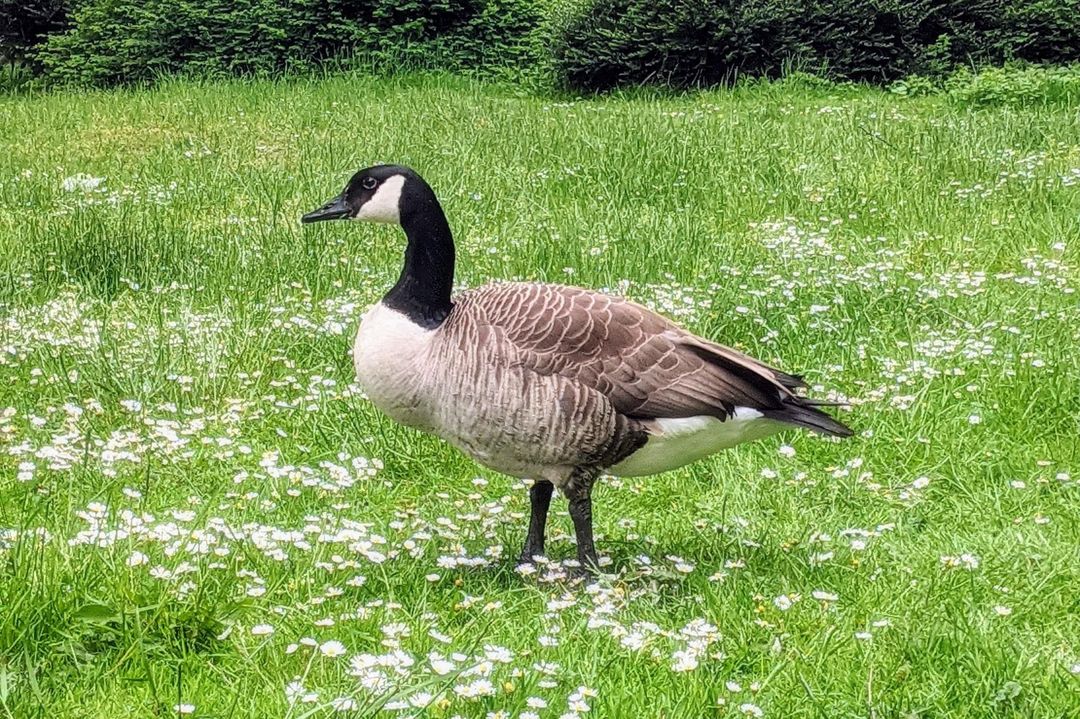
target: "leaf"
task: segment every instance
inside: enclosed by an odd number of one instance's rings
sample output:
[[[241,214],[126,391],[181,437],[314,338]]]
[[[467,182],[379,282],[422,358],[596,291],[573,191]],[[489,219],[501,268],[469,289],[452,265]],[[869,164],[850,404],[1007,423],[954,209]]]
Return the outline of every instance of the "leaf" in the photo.
[[[73,615],[75,619],[86,622],[101,623],[118,620],[120,616],[118,611],[107,605],[99,603],[88,603],[79,608]]]
[[[997,691],[993,699],[993,704],[998,704],[1008,702],[1020,695],[1022,689],[1020,684],[1014,681],[1008,681]]]

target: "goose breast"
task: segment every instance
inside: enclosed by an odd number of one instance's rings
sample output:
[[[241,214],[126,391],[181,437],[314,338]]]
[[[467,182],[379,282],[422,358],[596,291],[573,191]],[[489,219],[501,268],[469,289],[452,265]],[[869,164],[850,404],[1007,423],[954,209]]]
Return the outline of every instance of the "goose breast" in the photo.
[[[355,340],[352,352],[357,381],[368,397],[379,409],[398,422],[414,428],[430,431],[434,429],[431,422],[430,377],[424,371],[436,331],[419,326],[400,312],[379,303],[370,308],[362,318]]]

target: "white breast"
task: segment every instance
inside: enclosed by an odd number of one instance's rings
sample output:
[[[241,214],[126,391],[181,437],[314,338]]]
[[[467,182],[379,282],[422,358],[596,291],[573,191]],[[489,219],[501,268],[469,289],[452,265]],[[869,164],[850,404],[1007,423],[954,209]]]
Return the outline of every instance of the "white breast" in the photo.
[[[430,409],[427,405],[426,379],[430,373],[423,368],[434,331],[420,326],[398,311],[379,303],[370,308],[362,319],[353,348],[353,359],[358,382],[373,403],[392,418],[404,424],[424,429],[429,429]]]
[[[722,450],[744,442],[756,440],[775,433],[782,428],[781,424],[766,418],[758,411],[750,408],[737,407],[733,416],[723,421],[711,416],[697,416],[685,418],[664,418],[652,420],[649,424],[651,435],[646,445],[618,464],[609,469],[610,473],[619,476],[641,476],[655,474],[675,469]]]

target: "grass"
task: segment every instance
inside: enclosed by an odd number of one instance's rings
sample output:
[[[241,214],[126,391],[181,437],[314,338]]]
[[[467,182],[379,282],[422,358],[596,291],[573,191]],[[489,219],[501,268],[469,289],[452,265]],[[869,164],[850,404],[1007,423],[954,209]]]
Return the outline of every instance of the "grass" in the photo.
[[[940,100],[782,83],[720,93],[557,102],[460,81],[338,78],[309,83],[173,84],[154,90],[0,98],[0,717],[287,716],[347,716],[578,717],[1080,717],[1080,380],[1080,116],[1072,105],[972,110]],[[513,569],[525,533],[528,496],[519,483],[483,470],[442,443],[389,423],[352,388],[348,352],[358,316],[396,277],[404,241],[396,229],[338,224],[300,228],[298,217],[336,193],[355,169],[384,160],[414,165],[439,192],[458,238],[459,282],[470,287],[494,278],[529,278],[607,288],[646,302],[702,333],[806,376],[820,396],[850,397],[855,438],[839,443],[791,432],[655,478],[605,481],[596,494],[597,535],[615,575],[589,590]],[[574,556],[566,505],[556,499],[549,548],[555,560]]]

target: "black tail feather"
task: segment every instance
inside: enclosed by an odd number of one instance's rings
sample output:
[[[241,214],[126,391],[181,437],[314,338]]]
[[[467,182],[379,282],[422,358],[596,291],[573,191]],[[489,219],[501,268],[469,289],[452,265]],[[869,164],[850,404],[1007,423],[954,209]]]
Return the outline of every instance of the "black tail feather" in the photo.
[[[797,402],[787,402],[782,408],[761,410],[766,417],[778,421],[806,428],[825,435],[840,437],[849,437],[853,435],[853,431],[848,427],[814,406],[814,403],[798,398]]]
[[[789,390],[793,390],[808,387],[801,375],[789,374],[771,367],[769,368],[774,374],[778,382]]]

